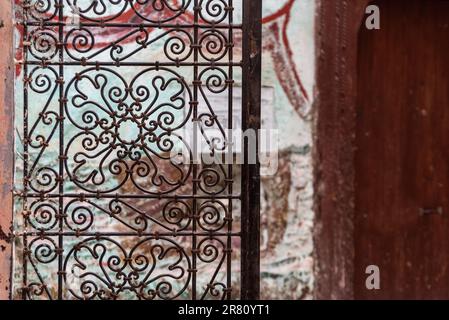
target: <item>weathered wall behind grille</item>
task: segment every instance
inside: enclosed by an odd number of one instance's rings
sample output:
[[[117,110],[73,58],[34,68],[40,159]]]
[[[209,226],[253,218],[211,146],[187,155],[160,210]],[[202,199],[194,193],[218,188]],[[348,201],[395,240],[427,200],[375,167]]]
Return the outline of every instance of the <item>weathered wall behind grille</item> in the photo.
[[[263,38],[263,84],[274,88],[274,102],[273,106],[274,126],[279,130],[280,142],[280,152],[279,171],[275,176],[262,178],[262,263],[261,267],[262,277],[262,297],[274,299],[311,299],[314,287],[313,264],[313,223],[314,219],[313,202],[313,179],[312,158],[313,146],[311,113],[314,100],[315,66],[315,18],[316,2],[312,0],[263,0],[264,11]]]
[[[263,40],[263,84],[268,95],[267,109],[261,110],[271,117],[270,126],[279,130],[281,147],[278,173],[273,177],[262,177],[262,225],[261,234],[262,238],[261,287],[262,298],[281,299],[306,299],[312,297],[313,287],[313,241],[312,232],[314,215],[313,210],[312,133],[311,109],[314,96],[314,34],[315,0],[263,0],[264,9]],[[118,36],[114,32],[104,33],[104,43]],[[151,53],[155,59],[163,55],[163,46]],[[16,67],[16,79],[21,80],[23,76],[21,67]],[[22,90],[16,87],[16,99],[20,99]],[[16,30],[16,46],[20,46],[19,40],[20,32]],[[157,202],[152,202],[155,211],[159,210]],[[18,54],[16,60],[23,58]],[[135,72],[130,68],[129,73]]]

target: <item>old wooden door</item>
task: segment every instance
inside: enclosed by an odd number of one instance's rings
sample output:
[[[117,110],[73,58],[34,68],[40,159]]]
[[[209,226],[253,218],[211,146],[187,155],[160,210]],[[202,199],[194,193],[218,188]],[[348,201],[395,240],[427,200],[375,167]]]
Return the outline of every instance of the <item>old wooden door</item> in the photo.
[[[394,299],[449,298],[449,1],[377,1],[381,14],[381,30],[370,31],[362,26],[359,37],[356,174],[355,265],[355,297],[359,299],[383,298]],[[381,290],[367,290],[365,269],[370,265],[376,265],[380,268]]]

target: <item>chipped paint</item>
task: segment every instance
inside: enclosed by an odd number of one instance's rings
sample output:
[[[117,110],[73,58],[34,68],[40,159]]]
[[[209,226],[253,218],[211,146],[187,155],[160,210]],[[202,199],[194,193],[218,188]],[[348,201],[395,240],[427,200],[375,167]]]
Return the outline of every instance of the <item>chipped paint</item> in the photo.
[[[262,180],[262,253],[261,268],[262,278],[261,291],[263,299],[309,299],[313,297],[314,283],[313,236],[314,218],[313,201],[314,195],[312,157],[313,142],[311,113],[313,104],[315,77],[315,43],[314,38],[315,0],[291,0],[287,1],[265,0],[264,5],[265,16],[264,20],[263,85],[273,87],[275,92],[274,111],[275,127],[279,129],[280,143],[280,151],[279,172],[273,177],[267,177]]]
[[[0,130],[0,161],[2,165],[0,168],[0,179],[1,183],[0,194],[0,201],[2,208],[0,215],[0,300],[9,298],[12,247],[11,242],[12,198],[11,190],[12,178],[13,157],[11,152],[12,140],[12,134],[13,94],[13,68],[11,64],[12,60],[12,45],[3,50],[0,59],[0,73],[2,77],[0,84],[0,120],[3,122]],[[0,30],[0,40],[3,44],[7,43],[12,44],[12,6],[10,2],[5,1],[0,12],[0,19],[2,27]]]
[[[274,127],[280,129],[280,160],[278,173],[272,177],[265,177],[262,182],[262,234],[261,289],[263,299],[311,299],[314,289],[313,262],[313,227],[314,215],[313,206],[314,190],[312,160],[313,143],[311,118],[314,94],[315,76],[315,45],[314,40],[315,0],[263,0],[264,5],[263,81],[264,86],[274,88],[273,117]],[[21,46],[21,28],[18,25],[16,35],[17,47]],[[21,81],[17,81],[16,88],[17,98],[21,98]],[[16,73],[17,79],[22,80],[21,67],[17,64]],[[104,42],[108,42],[113,34],[103,33]],[[20,151],[20,137],[16,137],[16,148]],[[15,61],[23,60],[18,49]],[[20,169],[15,178],[20,181]],[[186,15],[186,19],[192,18]]]

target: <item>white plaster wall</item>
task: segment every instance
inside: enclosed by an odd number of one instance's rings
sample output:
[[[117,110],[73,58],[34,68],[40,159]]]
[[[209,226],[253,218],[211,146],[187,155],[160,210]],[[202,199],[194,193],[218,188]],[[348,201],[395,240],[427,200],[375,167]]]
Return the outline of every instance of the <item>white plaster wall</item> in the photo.
[[[275,177],[263,179],[262,214],[263,225],[262,232],[262,297],[276,299],[307,299],[312,297],[314,285],[313,270],[313,223],[314,219],[313,204],[312,133],[312,123],[309,115],[313,104],[313,93],[315,81],[315,0],[295,0],[291,1],[263,0],[265,21],[271,15],[287,11],[272,22],[264,22],[263,85],[275,88],[274,111],[275,123],[279,131],[281,155],[280,170]],[[307,99],[300,94],[300,84],[307,95]],[[270,249],[269,241],[278,243]],[[297,99],[291,99],[296,93]],[[282,82],[290,84],[283,86]],[[299,76],[300,83],[296,80]],[[285,10],[286,6],[291,8]]]

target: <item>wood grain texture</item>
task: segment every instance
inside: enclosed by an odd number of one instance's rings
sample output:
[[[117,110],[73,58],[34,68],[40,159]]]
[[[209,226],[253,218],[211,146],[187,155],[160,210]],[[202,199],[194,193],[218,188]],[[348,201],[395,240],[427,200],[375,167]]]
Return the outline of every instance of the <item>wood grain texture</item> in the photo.
[[[12,205],[12,195],[11,190],[13,175],[13,98],[14,76],[13,53],[13,24],[12,5],[10,1],[2,1],[0,13],[0,25],[4,25],[0,28],[0,42],[2,46],[0,57],[0,159],[0,202],[1,206],[0,215],[0,299],[3,300],[10,298],[10,284],[12,244],[11,239]]]
[[[315,152],[314,156],[315,176],[315,207],[316,215],[314,240],[315,244],[315,277],[316,281],[314,295],[316,299],[353,299],[353,280],[354,242],[353,238],[354,196],[354,162],[355,110],[356,82],[357,34],[369,0],[349,1],[338,0],[334,1],[323,0],[318,2],[318,16],[316,32],[317,54],[317,96],[315,104]]]
[[[449,37],[449,1],[420,1],[416,0],[388,1],[374,1],[381,9],[381,31],[370,31],[362,28],[360,34],[359,55],[357,119],[355,253],[355,297],[359,299],[449,299]],[[381,272],[381,291],[368,291],[365,286],[365,268],[369,265],[379,265]],[[433,209],[421,216],[420,209]],[[438,214],[438,207],[443,209],[442,215]]]

